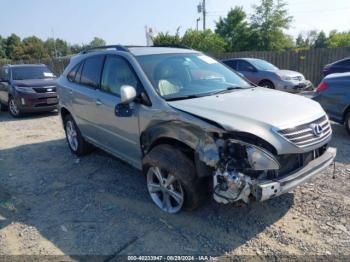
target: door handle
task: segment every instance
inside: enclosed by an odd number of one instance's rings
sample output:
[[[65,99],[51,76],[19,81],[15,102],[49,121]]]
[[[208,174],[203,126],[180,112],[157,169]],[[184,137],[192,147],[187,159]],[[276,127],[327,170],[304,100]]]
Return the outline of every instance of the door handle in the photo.
[[[96,105],[99,105],[97,106],[102,105],[102,102],[100,100],[96,100]]]
[[[69,94],[73,95],[71,94],[73,94],[73,90],[71,88],[69,91]]]

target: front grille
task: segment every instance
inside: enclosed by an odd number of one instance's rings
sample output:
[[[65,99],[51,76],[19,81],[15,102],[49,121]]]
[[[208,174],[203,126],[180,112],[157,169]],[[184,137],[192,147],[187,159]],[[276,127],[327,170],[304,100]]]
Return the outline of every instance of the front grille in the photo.
[[[54,86],[48,86],[46,87],[35,87],[33,88],[35,92],[40,93],[47,93],[56,92],[56,87]]]
[[[291,128],[280,130],[278,132],[289,141],[301,148],[303,148],[311,146],[321,142],[325,140],[332,134],[332,130],[329,121],[326,116],[322,117],[309,123],[304,124]],[[315,131],[315,126],[321,127],[321,129]]]

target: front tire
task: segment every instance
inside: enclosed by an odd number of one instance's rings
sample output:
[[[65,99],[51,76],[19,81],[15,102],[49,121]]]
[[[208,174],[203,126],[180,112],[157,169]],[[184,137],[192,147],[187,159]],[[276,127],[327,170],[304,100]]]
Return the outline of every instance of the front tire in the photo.
[[[350,111],[349,111],[345,114],[344,123],[345,127],[348,133],[350,134]]]
[[[274,84],[270,81],[266,80],[263,80],[263,81],[259,83],[259,86],[271,89],[275,89],[275,88]]]
[[[69,115],[64,118],[64,126],[66,137],[67,142],[71,152],[79,156],[85,155],[89,153],[91,148],[89,144],[85,141],[81,133],[72,116],[70,115]]]
[[[198,207],[203,199],[200,184],[196,174],[196,170],[193,162],[183,153],[179,150],[169,145],[159,145],[152,149],[150,153],[146,155],[143,161],[143,170],[147,177],[147,188],[153,202],[162,210],[168,213],[176,213],[183,209],[192,210]]]
[[[16,101],[13,97],[10,97],[8,103],[8,108],[9,112],[11,115],[12,116],[16,118],[20,117],[22,113],[21,112],[19,107]]]

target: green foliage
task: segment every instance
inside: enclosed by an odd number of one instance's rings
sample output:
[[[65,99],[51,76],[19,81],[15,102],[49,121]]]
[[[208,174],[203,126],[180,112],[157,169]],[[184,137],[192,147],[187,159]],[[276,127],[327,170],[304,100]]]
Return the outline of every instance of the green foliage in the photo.
[[[70,45],[62,39],[56,38],[57,39],[49,38],[45,42],[35,36],[31,36],[21,40],[21,38],[15,34],[13,34],[8,37],[4,38],[0,35],[0,58],[2,61],[15,60],[22,60],[26,61],[35,60],[40,60],[48,58],[59,57],[65,56],[81,52],[84,48],[89,47],[94,47],[104,45],[106,45],[106,43],[103,39],[96,37],[87,45]]]
[[[242,7],[236,7],[229,11],[227,17],[224,18],[220,17],[218,22],[216,22],[216,28],[215,32],[219,35],[226,41],[227,45],[227,50],[232,52],[237,51],[242,51],[251,49],[250,48],[252,31],[246,19],[248,17]]]
[[[91,47],[95,47],[104,46],[106,45],[106,41],[101,38],[95,37],[94,38],[91,42],[90,42],[88,46]]]
[[[217,53],[225,51],[225,44],[226,46],[225,40],[218,35],[213,32],[209,29],[202,31],[198,31],[190,29],[185,32],[182,38],[179,34],[179,30],[178,29],[175,35],[171,35],[167,32],[165,33],[160,33],[155,37],[153,39],[154,45],[183,46],[187,46],[194,49],[205,52],[212,53]]]
[[[328,42],[329,47],[333,48],[337,47],[341,47],[350,46],[350,31],[346,32],[338,32],[335,30],[333,31],[331,31],[329,35]]]
[[[315,41],[314,46],[316,48],[327,48],[329,46],[329,42],[325,33],[323,32],[325,31],[321,31],[318,35]]]
[[[213,53],[212,54],[225,52],[226,47],[225,49],[226,44],[224,39],[220,36],[216,34],[209,29],[205,30],[206,31],[187,30],[182,39],[181,44],[190,47],[196,50],[198,50],[209,53]]]
[[[254,13],[251,17],[251,21],[250,25],[253,32],[252,35],[253,43],[253,48],[257,50],[272,51],[278,51],[286,49],[293,47],[293,42],[291,38],[285,34],[283,30],[288,29],[293,19],[290,15],[289,17],[286,7],[287,4],[281,0],[273,1],[275,0],[261,0],[260,6],[254,6]]]
[[[157,35],[157,36],[152,38],[154,46],[155,45],[180,45],[182,44],[182,40],[179,34],[179,28],[178,28],[175,35],[170,35],[169,32],[163,33],[162,32]]]

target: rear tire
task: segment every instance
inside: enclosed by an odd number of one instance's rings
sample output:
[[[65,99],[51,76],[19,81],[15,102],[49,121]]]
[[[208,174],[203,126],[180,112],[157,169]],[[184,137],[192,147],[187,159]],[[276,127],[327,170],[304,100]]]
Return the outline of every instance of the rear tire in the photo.
[[[8,108],[10,115],[16,118],[20,117],[22,114],[18,105],[16,101],[13,97],[9,97],[8,106]]]
[[[350,111],[348,111],[345,115],[344,120],[344,124],[346,129],[349,134],[350,134]]]
[[[147,177],[147,187],[152,200],[160,209],[168,213],[176,213],[183,209],[190,210],[194,210],[202,203],[204,190],[196,174],[196,170],[193,161],[189,159],[186,155],[179,150],[169,145],[159,145],[154,148],[144,157],[143,164],[143,170]],[[182,199],[178,197],[173,198],[173,195],[169,193],[171,200],[166,203],[167,192],[172,190],[173,188],[179,196],[182,195]],[[172,180],[175,182],[169,185],[173,187],[167,187],[167,181]],[[170,201],[170,207],[168,205]]]
[[[67,115],[64,119],[64,126],[66,137],[67,142],[71,152],[78,156],[86,155],[87,154],[91,152],[91,148],[90,144],[86,142],[81,133],[72,116],[71,115]]]
[[[263,80],[263,81],[259,83],[259,87],[260,86],[271,89],[275,89],[275,87],[273,83],[271,81],[267,80]]]

